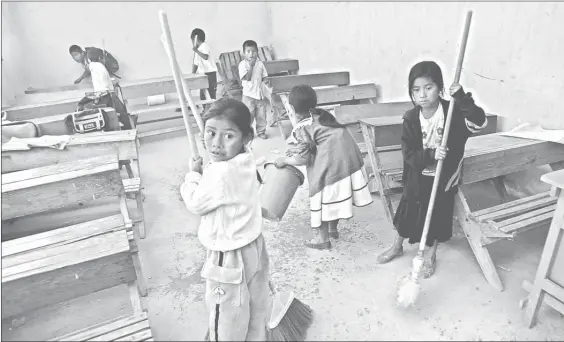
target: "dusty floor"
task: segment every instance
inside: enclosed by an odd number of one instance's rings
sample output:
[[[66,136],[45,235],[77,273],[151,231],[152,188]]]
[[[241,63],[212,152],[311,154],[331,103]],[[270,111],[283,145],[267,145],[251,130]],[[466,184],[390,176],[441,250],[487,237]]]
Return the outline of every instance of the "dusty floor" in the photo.
[[[545,305],[541,310],[538,323],[532,330],[523,327],[518,302],[527,293],[519,286],[524,279],[533,279],[548,229],[538,229],[523,235],[513,242],[500,242],[489,247],[506,288],[505,292],[498,292],[487,284],[465,238],[459,234],[448,243],[439,247],[436,274],[421,285],[423,289],[417,307],[407,310],[394,306],[397,281],[409,272],[417,245],[408,246],[403,257],[387,265],[375,264],[376,257],[392,240],[390,224],[386,221],[379,197],[374,195],[374,204],[357,210],[354,218],[340,224],[341,239],[335,242],[332,251],[305,250],[301,243],[309,234],[308,217],[307,184],[299,189],[282,222],[276,224],[266,223],[264,231],[269,249],[273,281],[283,290],[294,290],[298,298],[311,306],[315,312],[315,319],[308,336],[311,340],[564,340],[564,317]],[[187,169],[189,154],[186,136],[178,135],[155,141],[143,141],[140,153],[143,182],[145,186],[145,206],[148,234],[146,239],[140,241],[140,254],[149,289],[147,301],[149,316],[155,340],[202,340],[206,330],[206,315],[203,303],[203,282],[199,274],[204,254],[196,236],[199,218],[186,211],[180,199],[178,188]],[[80,299],[2,322],[2,340],[46,339],[129,312],[131,307],[124,287],[100,292]],[[271,160],[285,151],[282,138],[274,137],[266,141],[255,142],[255,154]],[[484,197],[479,195],[479,205],[483,205]],[[269,131],[274,135],[278,132],[273,128]]]

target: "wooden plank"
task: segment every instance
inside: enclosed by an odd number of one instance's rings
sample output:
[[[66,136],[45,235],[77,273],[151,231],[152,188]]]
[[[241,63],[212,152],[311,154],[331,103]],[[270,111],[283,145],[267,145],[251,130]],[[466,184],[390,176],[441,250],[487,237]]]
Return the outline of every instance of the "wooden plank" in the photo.
[[[338,87],[318,89],[316,91],[318,105],[321,105],[331,103],[336,103],[359,100],[366,99],[374,99],[378,97],[377,89],[375,84],[359,84],[357,85],[350,85]]]
[[[499,133],[483,135],[470,138],[467,142],[462,173],[462,184],[469,184],[488,179],[529,169],[533,167],[540,166],[564,160],[564,148],[559,144],[550,142],[517,138],[513,137],[504,136]]]
[[[96,132],[85,134],[70,135],[70,140],[65,149],[61,150],[44,147],[34,147],[29,150],[23,151],[2,151],[2,173],[13,172],[73,161],[90,157],[106,155],[112,151],[117,154],[120,161],[130,160],[139,158],[136,143],[137,134],[137,130],[128,130],[124,131],[104,132]]]
[[[57,115],[63,113],[70,113],[76,110],[77,102],[81,100],[82,96],[78,96],[70,98],[54,101],[21,105],[12,107],[3,108],[2,110],[7,112],[7,119],[11,121],[25,120],[52,115]],[[167,77],[155,78],[142,80],[128,81],[120,83],[123,95],[126,100],[136,98],[177,92],[172,76]],[[207,75],[203,74],[185,74],[184,78],[189,89],[206,89],[209,87]]]
[[[550,224],[550,220],[551,220],[554,214],[554,208],[548,212],[543,214],[539,214],[533,217],[528,218],[524,218],[520,221],[506,226],[499,229],[505,233],[512,233],[514,234],[521,233],[532,228],[535,228],[539,226],[546,225]]]
[[[39,185],[49,183],[62,181],[85,175],[88,175],[115,169],[118,169],[118,162],[117,155],[110,155],[98,156],[80,160],[80,162],[71,162],[20,171],[4,175],[1,180],[2,186],[2,193]]]
[[[6,268],[2,267],[2,318],[9,317],[27,312],[36,309],[82,296],[91,293],[135,280],[135,272],[131,258],[127,236],[125,231],[119,231],[75,242],[70,245],[57,246],[51,256],[44,258],[37,257],[35,261]],[[46,251],[35,251],[28,254],[44,254]]]
[[[293,86],[304,84],[314,87],[329,86],[341,86],[350,84],[350,76],[349,72],[334,72],[330,73],[309,74],[301,75],[278,76],[268,77],[273,88],[273,93],[278,93],[289,92]]]
[[[540,200],[528,202],[523,204],[517,205],[507,208],[502,205],[504,204],[496,206],[499,210],[480,216],[476,219],[480,222],[486,222],[492,220],[494,221],[500,219],[520,213],[541,208],[552,205],[556,204],[556,198],[547,197]]]
[[[564,170],[558,170],[560,171],[555,171],[542,175],[540,179],[544,182],[554,187],[560,188],[564,188]]]
[[[290,73],[299,71],[299,61],[296,59],[282,59],[280,60],[267,60],[263,62],[266,68],[268,75],[280,74],[281,73],[288,72]]]
[[[88,327],[65,335],[51,340],[49,341],[86,341],[104,334],[121,328],[122,327],[131,325],[148,319],[146,312],[134,315],[125,315]]]
[[[116,339],[115,341],[144,341],[148,339],[152,338],[152,333],[149,329],[151,328],[147,328],[147,329],[141,331],[127,336]]]
[[[66,242],[87,238],[91,236],[104,234],[108,232],[120,230],[125,228],[124,220],[122,215],[118,214],[78,224],[65,227],[42,233],[32,235],[8,241],[2,242],[2,258],[22,253],[28,251],[45,248],[51,248]]]
[[[536,194],[502,204],[503,208],[510,208],[510,207],[527,203],[550,197],[548,192],[541,192],[543,193]],[[469,217],[476,219],[479,217],[492,213],[500,209],[498,205],[473,212],[469,214]]]
[[[376,117],[389,116],[395,116],[402,117],[406,111],[413,108],[413,104],[410,102],[392,102],[388,103],[363,104],[353,105],[346,105],[335,108],[335,116],[339,121],[340,123],[349,124],[357,124],[358,120]]]
[[[145,320],[123,327],[119,329],[97,337],[89,340],[90,341],[115,341],[123,337],[140,332],[146,331],[150,328],[148,320]],[[150,333],[148,337],[146,338],[150,337]]]
[[[78,83],[80,84],[66,85],[61,86],[46,88],[30,88],[24,91],[25,94],[50,93],[55,92],[73,91],[76,90],[82,90],[87,91],[91,89],[92,89],[92,84],[86,83]]]
[[[116,196],[124,191],[123,186],[116,159],[116,163],[97,165],[92,163],[89,168],[73,170],[67,164],[85,165],[84,163],[74,162],[57,165],[63,165],[60,174],[50,174],[55,168],[51,166],[6,174],[2,179],[3,183],[8,182],[11,178],[17,181],[2,186],[2,220],[25,216],[75,205],[80,205],[101,198],[109,196]],[[48,169],[46,173],[40,169]],[[21,177],[22,172],[27,177]]]

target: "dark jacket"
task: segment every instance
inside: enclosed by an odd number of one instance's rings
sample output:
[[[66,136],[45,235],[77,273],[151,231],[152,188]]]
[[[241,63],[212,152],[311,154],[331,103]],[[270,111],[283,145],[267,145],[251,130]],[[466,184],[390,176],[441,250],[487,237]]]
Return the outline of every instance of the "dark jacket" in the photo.
[[[94,47],[85,47],[84,51],[86,55],[82,63],[85,69],[85,70],[81,78],[85,79],[90,76],[90,71],[87,64],[87,59],[92,61],[96,61],[102,63],[106,68],[110,75],[119,78],[116,73],[119,69],[119,64],[115,58],[115,57],[105,50]]]
[[[455,103],[447,145],[447,155],[443,163],[439,186],[439,190],[444,191],[455,188],[458,184],[462,160],[467,139],[474,133],[480,132],[487,124],[484,110],[475,104],[471,93],[465,93],[462,88],[454,95]],[[404,188],[403,193],[404,198],[408,200],[416,200],[430,194],[421,194],[419,190],[420,179],[423,169],[435,162],[434,155],[435,149],[423,149],[421,125],[419,117],[421,107],[417,106],[405,113],[403,117],[402,134],[403,175]],[[449,101],[440,99],[444,111],[445,123],[448,111]]]

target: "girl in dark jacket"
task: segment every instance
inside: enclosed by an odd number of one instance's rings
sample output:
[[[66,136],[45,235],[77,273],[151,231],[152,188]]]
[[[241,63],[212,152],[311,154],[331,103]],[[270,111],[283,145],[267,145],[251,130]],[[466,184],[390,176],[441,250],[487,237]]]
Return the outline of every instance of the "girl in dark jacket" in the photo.
[[[426,243],[425,260],[423,268],[423,277],[428,278],[434,273],[437,247],[439,243],[448,241],[452,236],[453,206],[462,164],[466,141],[470,136],[486,127],[487,121],[484,110],[475,104],[471,93],[465,93],[460,84],[452,84],[448,91],[455,100],[451,128],[446,148],[442,149],[441,144],[449,103],[441,97],[444,87],[441,69],[434,61],[423,61],[412,67],[408,77],[409,92],[414,108],[406,112],[403,118],[402,133],[403,179],[404,185],[403,194],[393,220],[397,232],[393,245],[378,257],[378,263],[386,263],[403,254],[403,241],[407,238],[410,244],[420,242],[438,160],[444,159],[438,190],[430,227]]]

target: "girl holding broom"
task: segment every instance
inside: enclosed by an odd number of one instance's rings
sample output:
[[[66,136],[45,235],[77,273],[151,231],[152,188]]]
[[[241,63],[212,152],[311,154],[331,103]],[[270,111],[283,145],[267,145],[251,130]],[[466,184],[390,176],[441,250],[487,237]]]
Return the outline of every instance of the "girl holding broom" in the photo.
[[[313,238],[305,243],[307,247],[317,249],[331,249],[330,237],[339,238],[337,226],[340,219],[350,219],[353,215],[353,206],[365,206],[372,203],[372,198],[367,186],[368,184],[362,170],[363,160],[361,153],[353,137],[345,126],[337,122],[334,116],[324,110],[316,108],[317,104],[316,92],[309,86],[305,85],[292,87],[289,97],[289,102],[297,123],[292,132],[295,147],[288,149],[287,156],[274,161],[277,168],[285,165],[306,166],[309,186],[311,217],[311,225],[313,232]]]
[[[427,238],[422,272],[424,278],[428,278],[434,273],[436,261],[436,252],[438,244],[449,240],[452,236],[453,205],[459,179],[466,142],[470,136],[486,127],[487,121],[484,110],[476,105],[470,93],[465,93],[460,84],[452,84],[448,93],[456,100],[452,116],[451,129],[445,149],[441,148],[441,143],[449,102],[441,98],[444,83],[440,67],[433,61],[423,61],[412,67],[408,79],[408,92],[415,107],[403,115],[402,138],[403,174],[404,190],[393,221],[397,233],[392,246],[378,257],[378,263],[386,263],[403,254],[403,241],[407,238],[410,244],[420,242],[428,207],[438,160],[444,160],[433,214]]]
[[[201,216],[198,237],[207,250],[206,259],[200,275],[206,279],[205,301],[209,311],[208,327],[210,341],[264,341],[266,337],[266,322],[268,318],[270,306],[269,293],[269,260],[262,232],[262,218],[259,191],[260,184],[253,154],[247,149],[253,138],[252,116],[247,107],[241,102],[231,99],[220,99],[214,103],[202,117],[204,124],[204,145],[209,154],[210,162],[203,168],[201,158],[191,160],[190,168],[181,187],[181,195],[189,211]]]

